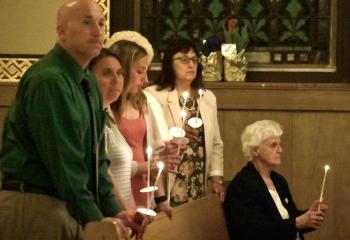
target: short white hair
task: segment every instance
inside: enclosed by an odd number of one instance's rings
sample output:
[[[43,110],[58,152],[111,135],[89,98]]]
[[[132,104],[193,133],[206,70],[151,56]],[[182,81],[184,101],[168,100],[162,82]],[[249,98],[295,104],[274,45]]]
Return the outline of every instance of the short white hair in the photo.
[[[280,137],[283,133],[283,131],[280,124],[277,122],[273,120],[259,120],[247,126],[243,131],[241,137],[242,149],[244,157],[249,161],[252,160],[253,156],[252,157],[251,149],[254,147],[260,146],[261,143],[265,140],[274,137]]]
[[[139,33],[135,31],[118,31],[120,32],[115,32],[107,41],[105,45],[106,48],[109,48],[115,43],[122,40],[133,42],[144,49],[151,61],[153,59],[154,53],[153,48],[150,42],[144,36]]]

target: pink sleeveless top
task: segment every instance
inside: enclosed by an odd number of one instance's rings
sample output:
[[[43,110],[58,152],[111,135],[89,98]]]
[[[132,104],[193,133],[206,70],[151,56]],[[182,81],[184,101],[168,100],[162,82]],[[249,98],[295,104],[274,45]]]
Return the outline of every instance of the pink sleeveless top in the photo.
[[[146,131],[146,124],[144,114],[140,111],[140,118],[131,120],[121,117],[120,121],[118,125],[120,131],[124,137],[126,141],[131,148],[133,153],[133,160],[134,160],[140,163],[145,162],[144,142]],[[141,189],[147,186],[147,173],[140,175],[135,175],[131,180],[132,190],[136,205],[140,205],[147,206],[147,193],[140,193],[140,189]]]

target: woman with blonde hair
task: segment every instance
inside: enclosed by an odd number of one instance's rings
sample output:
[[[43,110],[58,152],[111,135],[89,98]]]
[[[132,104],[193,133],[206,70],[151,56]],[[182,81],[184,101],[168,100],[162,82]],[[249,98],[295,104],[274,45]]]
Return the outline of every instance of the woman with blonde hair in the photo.
[[[151,146],[155,155],[159,155],[159,159],[165,163],[165,171],[171,171],[169,166],[180,162],[177,153],[177,145],[170,141],[166,141],[171,138],[168,133],[166,123],[160,121],[161,117],[158,112],[156,120],[153,108],[157,110],[155,102],[149,101],[141,88],[148,82],[147,71],[153,57],[153,49],[149,42],[139,33],[132,31],[124,31],[115,33],[107,42],[106,46],[120,58],[124,74],[124,80],[128,82],[124,87],[119,101],[111,105],[111,111],[114,121],[122,135],[131,149],[133,154],[131,184],[132,194],[136,205],[148,205],[147,194],[139,192],[141,189],[147,186],[148,181],[147,176],[147,164],[146,147]],[[160,211],[164,211],[171,217],[171,209],[166,202],[166,198],[162,181],[159,181],[160,185],[155,193],[155,198],[156,210]],[[112,171],[113,175],[117,175],[116,173]],[[159,129],[167,129],[165,131]]]

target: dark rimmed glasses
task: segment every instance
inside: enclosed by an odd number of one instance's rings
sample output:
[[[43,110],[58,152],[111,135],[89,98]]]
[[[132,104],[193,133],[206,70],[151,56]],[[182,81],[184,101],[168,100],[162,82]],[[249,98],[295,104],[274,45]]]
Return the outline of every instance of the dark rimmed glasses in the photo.
[[[182,63],[185,64],[189,64],[192,60],[192,62],[194,65],[198,65],[200,63],[200,59],[197,57],[192,57],[192,58],[185,56],[180,57],[174,58],[174,60],[178,60]]]

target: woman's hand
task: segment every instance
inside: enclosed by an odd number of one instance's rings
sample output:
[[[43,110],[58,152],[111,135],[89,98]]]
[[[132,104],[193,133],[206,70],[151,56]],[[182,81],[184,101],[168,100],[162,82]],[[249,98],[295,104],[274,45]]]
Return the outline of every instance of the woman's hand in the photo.
[[[189,127],[186,126],[185,129],[186,135],[184,136],[190,140],[190,142],[198,142],[199,140],[199,131],[196,129]]]
[[[310,209],[317,211],[319,211],[325,214],[327,209],[328,209],[328,206],[323,202],[318,201],[320,200],[317,200],[313,201],[313,202],[310,207]]]
[[[156,212],[163,212],[167,215],[170,220],[172,219],[172,209],[167,202],[162,202],[158,203],[155,209]]]
[[[324,220],[326,209],[328,208],[327,205],[317,200],[312,203],[310,208],[307,212],[300,216],[296,218],[296,228],[299,229],[312,228],[317,229],[320,227]],[[318,210],[319,205],[320,206],[320,210],[318,212]]]
[[[166,141],[165,144],[165,148],[159,155],[159,160],[164,162],[164,172],[177,174],[175,173],[177,172],[177,168],[180,164],[181,162],[180,159],[182,152],[188,147],[180,145],[178,141],[173,139],[174,140]]]
[[[223,203],[225,199],[225,189],[222,184],[222,177],[218,176],[212,176],[211,178],[212,192],[217,194],[221,203]]]

